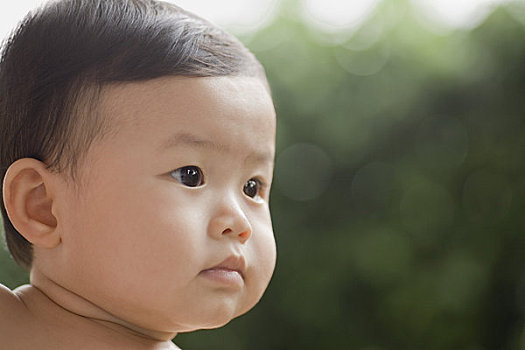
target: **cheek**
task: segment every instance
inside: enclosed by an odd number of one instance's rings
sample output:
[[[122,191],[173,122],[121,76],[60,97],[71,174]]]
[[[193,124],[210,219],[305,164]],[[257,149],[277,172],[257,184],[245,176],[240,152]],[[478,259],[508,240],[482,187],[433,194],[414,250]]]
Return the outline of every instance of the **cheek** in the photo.
[[[265,228],[258,233],[254,230],[253,240],[250,253],[253,257],[253,261],[249,263],[253,269],[253,274],[250,282],[252,283],[252,292],[256,302],[261,298],[270,281],[274,271],[276,260],[276,248],[274,236],[271,224],[265,226]]]
[[[114,200],[115,193],[107,196],[107,200],[96,205],[74,208],[83,210],[82,214],[73,216],[68,228],[70,232],[63,264],[69,266],[61,281],[63,285],[121,318],[137,323],[146,322],[170,324],[169,317],[187,303],[187,288],[203,266],[203,249],[205,236],[198,233],[203,231],[197,211],[185,205],[178,205],[157,195],[148,201],[143,200],[133,201],[129,196]],[[151,321],[151,310],[158,310],[155,315],[158,319]]]
[[[198,236],[189,234],[191,220],[180,210],[169,210],[156,208],[152,206],[147,208],[141,206],[132,210],[127,210],[116,213],[109,218],[114,223],[109,227],[104,228],[105,236],[100,238],[104,243],[104,247],[99,247],[100,251],[107,251],[112,249],[112,263],[121,268],[126,268],[134,271],[135,275],[141,275],[145,278],[163,279],[164,275],[175,273],[172,269],[176,266],[188,266],[182,262],[188,263],[197,254]]]
[[[175,280],[184,281],[193,271],[179,267],[195,266],[191,259],[198,259],[199,235],[191,235],[189,231],[198,231],[198,222],[190,213],[190,208],[171,203],[152,191],[147,191],[146,195],[136,196],[137,192],[132,196],[126,191],[105,193],[103,200],[91,200],[90,205],[76,208],[77,213],[67,229],[70,233],[68,244],[69,251],[67,259],[75,261],[75,275],[96,278],[101,286],[106,282],[113,289],[128,289],[132,288],[138,292],[152,283],[164,283],[166,288],[173,286],[167,285]]]
[[[269,230],[263,235],[259,238],[256,247],[256,253],[258,257],[258,261],[261,267],[261,279],[265,281],[266,284],[268,284],[274,270],[276,262],[276,248],[274,236],[273,231]]]

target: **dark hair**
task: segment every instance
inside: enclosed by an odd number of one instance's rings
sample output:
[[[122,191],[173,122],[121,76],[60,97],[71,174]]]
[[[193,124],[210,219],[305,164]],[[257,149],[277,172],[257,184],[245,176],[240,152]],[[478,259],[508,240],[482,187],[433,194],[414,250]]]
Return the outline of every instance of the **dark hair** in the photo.
[[[194,77],[223,76],[258,76],[266,82],[263,69],[256,59],[237,39],[210,23],[174,5],[154,0],[63,0],[48,3],[27,16],[3,47],[0,65],[0,129],[2,133],[0,140],[0,176],[3,181],[7,168],[17,159],[29,157],[44,161],[50,170],[60,172],[64,171],[73,178],[79,163],[93,141],[107,134],[110,127],[97,112],[97,102],[103,86],[115,82],[141,81],[171,75]],[[7,245],[11,254],[17,263],[29,270],[32,263],[32,246],[13,226],[8,218],[4,203],[0,201]]]

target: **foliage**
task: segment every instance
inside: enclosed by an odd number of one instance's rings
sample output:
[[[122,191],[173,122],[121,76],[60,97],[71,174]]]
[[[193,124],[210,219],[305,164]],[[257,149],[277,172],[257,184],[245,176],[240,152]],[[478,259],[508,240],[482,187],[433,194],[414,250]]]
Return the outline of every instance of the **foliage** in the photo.
[[[185,349],[429,349],[525,349],[525,241],[524,229],[525,159],[525,98],[525,26],[506,8],[497,8],[479,28],[439,36],[429,31],[398,1],[385,4],[355,35],[338,43],[329,42],[283,6],[283,16],[245,41],[265,65],[272,88],[278,116],[278,149],[272,207],[279,256],[276,272],[267,293],[255,309],[221,329],[179,335],[175,342]],[[0,280],[12,287],[26,278],[1,254]]]

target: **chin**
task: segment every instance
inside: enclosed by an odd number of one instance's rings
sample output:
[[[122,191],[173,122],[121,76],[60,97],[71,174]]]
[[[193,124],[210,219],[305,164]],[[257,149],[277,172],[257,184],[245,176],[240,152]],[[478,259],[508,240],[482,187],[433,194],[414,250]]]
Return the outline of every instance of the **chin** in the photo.
[[[187,324],[184,330],[180,332],[187,332],[204,329],[214,329],[222,327],[229,323],[233,319],[244,314],[247,310],[241,312],[238,310],[234,310],[230,307],[223,306],[212,309],[214,310],[209,309],[202,311],[191,324]]]
[[[208,320],[201,322],[197,322],[190,324],[185,325],[181,330],[179,326],[178,334],[179,333],[186,333],[195,331],[202,330],[216,329],[224,326],[230,322],[233,318],[228,318],[227,320],[223,320],[219,322],[216,320]]]

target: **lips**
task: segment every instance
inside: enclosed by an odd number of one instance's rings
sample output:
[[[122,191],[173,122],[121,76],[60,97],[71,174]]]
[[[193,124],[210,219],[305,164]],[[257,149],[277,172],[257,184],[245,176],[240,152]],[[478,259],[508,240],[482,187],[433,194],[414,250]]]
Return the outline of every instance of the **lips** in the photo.
[[[236,256],[232,255],[217,265],[211,268],[205,270],[202,272],[209,271],[227,271],[236,272],[240,274],[244,278],[245,265],[245,261],[244,257],[240,256]]]
[[[239,290],[245,283],[244,279],[246,266],[244,258],[241,256],[232,255],[217,265],[201,271],[199,275],[216,285],[229,288],[227,289]]]

